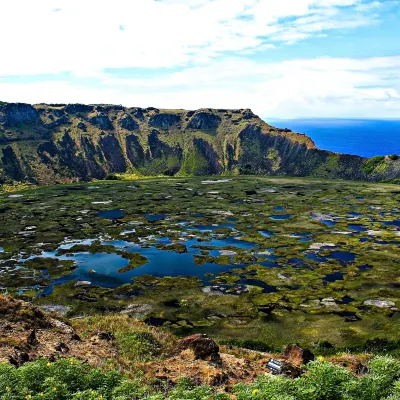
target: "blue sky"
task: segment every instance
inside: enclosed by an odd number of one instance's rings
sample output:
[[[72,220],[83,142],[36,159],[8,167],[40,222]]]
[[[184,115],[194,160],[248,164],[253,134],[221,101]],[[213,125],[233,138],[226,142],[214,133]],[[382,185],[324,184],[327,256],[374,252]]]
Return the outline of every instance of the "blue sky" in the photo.
[[[0,2],[2,53],[0,65],[0,101],[111,103],[129,106],[194,109],[204,107],[227,108],[250,108],[264,118],[351,117],[400,117],[400,1],[395,0],[114,0],[15,0]]]

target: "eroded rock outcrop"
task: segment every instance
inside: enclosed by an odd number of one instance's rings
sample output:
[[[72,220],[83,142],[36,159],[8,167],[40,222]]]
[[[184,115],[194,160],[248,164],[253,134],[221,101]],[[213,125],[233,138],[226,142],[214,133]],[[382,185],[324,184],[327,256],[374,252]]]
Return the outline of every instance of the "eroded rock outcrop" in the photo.
[[[37,122],[39,118],[39,114],[37,110],[32,106],[28,104],[20,103],[8,103],[4,105],[0,105],[0,122],[3,122],[5,128],[17,126],[21,124],[27,123],[28,124]]]
[[[179,123],[180,121],[180,116],[175,114],[169,113],[160,113],[153,116],[149,119],[149,125],[153,127],[164,129],[167,129],[174,125]]]
[[[126,114],[118,121],[118,125],[122,128],[129,131],[133,131],[139,129],[139,126],[137,122],[133,120],[133,118],[127,114]]]
[[[89,118],[89,122],[94,125],[104,130],[112,130],[113,128],[113,126],[107,115],[103,114],[104,113],[99,113],[99,114],[92,116]]]
[[[199,112],[193,116],[189,122],[187,127],[190,129],[203,129],[205,130],[216,129],[219,125],[221,121],[221,117],[219,115],[213,114],[209,112]]]
[[[129,172],[150,176],[159,175],[203,175],[234,174],[304,176],[374,181],[400,178],[400,160],[393,157],[381,157],[378,163],[361,157],[318,150],[312,140],[305,135],[294,133],[287,129],[277,129],[264,122],[250,110],[201,109],[196,111],[174,110],[161,110],[153,107],[143,108],[125,108],[121,105],[43,104],[33,106],[19,103],[0,103],[0,183],[12,181],[27,181],[41,185],[62,182],[85,181],[93,179],[102,179],[109,174]]]

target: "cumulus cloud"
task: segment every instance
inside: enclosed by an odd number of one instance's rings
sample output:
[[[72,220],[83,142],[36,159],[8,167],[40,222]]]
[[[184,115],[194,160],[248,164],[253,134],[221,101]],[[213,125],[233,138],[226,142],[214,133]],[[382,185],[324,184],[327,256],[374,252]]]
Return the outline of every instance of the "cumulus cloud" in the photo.
[[[201,107],[234,108],[250,107],[262,117],[337,116],[398,116],[400,105],[400,57],[299,59],[271,62],[269,55],[303,40],[336,32],[342,34],[347,30],[376,23],[381,9],[393,1],[349,0],[116,0],[110,2],[103,0],[14,0],[0,2],[2,54],[0,65],[0,99],[5,101],[114,103],[132,106],[153,106],[169,108],[197,108]],[[134,73],[124,73],[125,69]]]
[[[279,117],[284,118],[307,117],[367,117],[371,116],[398,117],[400,109],[400,56],[358,59],[342,58],[332,58],[304,59],[269,63],[256,61],[245,58],[229,58],[167,74],[154,75],[151,79],[117,78],[113,75],[104,75],[92,87],[58,81],[23,84],[0,83],[0,92],[10,93],[9,100],[17,101],[23,98],[31,102],[74,102],[78,97],[81,102],[123,104],[129,106],[154,106],[162,108],[180,108],[195,109],[203,107],[226,108],[251,108],[262,117]]]
[[[253,49],[267,49],[283,42],[294,42],[325,31],[355,27],[373,22],[375,15],[371,8],[360,9],[361,4],[368,5],[371,1],[351,0],[146,0],[115,0],[111,2],[103,0],[14,0],[0,2],[0,13],[2,20],[0,27],[0,36],[7,39],[2,41],[2,61],[0,65],[0,75],[29,75],[65,72],[72,72],[80,76],[96,74],[106,68],[142,67],[149,68],[177,67],[211,60],[222,56],[227,52],[239,53]]]

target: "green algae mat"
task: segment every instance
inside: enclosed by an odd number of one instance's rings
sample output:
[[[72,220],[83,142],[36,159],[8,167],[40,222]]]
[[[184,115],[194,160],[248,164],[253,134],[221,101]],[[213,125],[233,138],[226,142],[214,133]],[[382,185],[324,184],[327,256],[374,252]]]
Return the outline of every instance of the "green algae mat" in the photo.
[[[151,325],[162,326],[180,335],[202,331],[222,339],[258,339],[275,346],[295,341],[307,344],[327,340],[339,346],[356,345],[376,336],[398,341],[400,317],[397,307],[400,303],[400,190],[399,186],[338,181],[240,176],[236,177],[171,178],[64,185],[0,194],[0,288],[3,292],[73,316],[101,313],[126,313]]]

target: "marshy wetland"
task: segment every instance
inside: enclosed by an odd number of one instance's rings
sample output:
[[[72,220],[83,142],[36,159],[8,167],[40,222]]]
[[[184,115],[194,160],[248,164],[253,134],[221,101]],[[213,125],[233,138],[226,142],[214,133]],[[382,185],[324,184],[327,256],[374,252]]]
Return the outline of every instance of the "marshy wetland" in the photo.
[[[338,345],[356,345],[372,337],[396,338],[400,327],[400,314],[397,309],[400,304],[400,191],[399,186],[327,180],[251,177],[242,176],[225,178],[170,178],[63,185],[0,195],[0,291],[76,317],[94,313],[126,313],[149,324],[165,327],[180,335],[196,332],[209,333],[219,338],[258,339],[276,346],[290,342],[313,343],[323,339]]]

